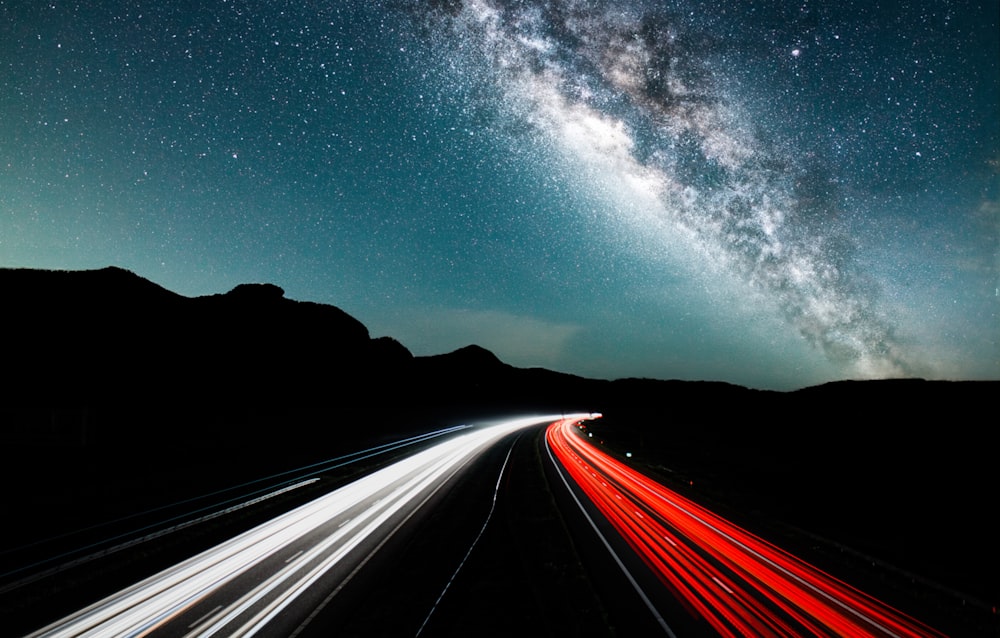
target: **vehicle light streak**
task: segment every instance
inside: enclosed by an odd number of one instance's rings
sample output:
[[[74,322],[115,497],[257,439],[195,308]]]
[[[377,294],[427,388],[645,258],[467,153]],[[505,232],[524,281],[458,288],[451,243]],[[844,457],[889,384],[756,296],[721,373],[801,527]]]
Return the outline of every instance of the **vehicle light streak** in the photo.
[[[351,574],[351,567],[365,562],[399,526],[460,469],[501,438],[519,429],[555,420],[552,416],[513,420],[488,427],[468,430],[338,489],[35,632],[31,636],[61,637],[78,636],[146,636],[170,625],[171,631],[191,636],[254,636],[310,587],[338,565]]]
[[[21,566],[1,574],[0,579],[5,579],[30,570],[36,570],[30,576],[0,586],[1,593],[95,559],[230,513],[316,481],[315,477],[337,468],[425,442],[473,427],[463,424],[417,435],[350,453],[176,502],[152,508],[10,549],[0,551],[0,556],[21,552],[34,546],[112,525],[122,524],[129,520],[225,496],[225,500],[212,502],[106,538],[101,541],[58,554],[37,562]],[[43,565],[57,563],[56,565],[43,570],[37,569]],[[248,488],[254,488],[249,492],[244,492]],[[66,560],[73,556],[79,556],[71,560]]]
[[[595,447],[574,432],[580,419],[566,418],[551,425],[545,434],[548,447],[578,486],[653,571],[693,615],[703,618],[718,634],[725,636],[853,636],[939,637],[943,634],[871,597],[744,530],[656,482]]]

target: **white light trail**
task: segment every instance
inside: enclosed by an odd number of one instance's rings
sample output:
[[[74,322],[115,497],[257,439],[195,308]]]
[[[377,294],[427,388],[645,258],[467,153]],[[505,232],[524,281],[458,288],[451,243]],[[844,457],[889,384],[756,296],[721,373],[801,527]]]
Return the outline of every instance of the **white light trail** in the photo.
[[[31,637],[61,638],[91,636],[137,636],[150,634],[179,619],[190,636],[234,635],[249,636],[256,634],[291,603],[337,565],[346,568],[367,558],[358,550],[362,543],[389,535],[397,528],[392,522],[413,512],[436,490],[472,460],[504,436],[522,428],[558,420],[560,416],[540,416],[507,421],[463,433],[366,476],[272,520],[33,633]],[[246,587],[233,599],[232,590],[245,581]],[[229,591],[228,599],[219,594],[224,587]]]

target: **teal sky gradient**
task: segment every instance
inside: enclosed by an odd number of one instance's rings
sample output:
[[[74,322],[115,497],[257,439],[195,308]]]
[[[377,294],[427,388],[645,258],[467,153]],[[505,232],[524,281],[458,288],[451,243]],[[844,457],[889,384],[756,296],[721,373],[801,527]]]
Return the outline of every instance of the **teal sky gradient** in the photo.
[[[607,378],[632,376],[723,380],[755,387],[791,389],[835,379],[898,376],[957,379],[1000,378],[1000,49],[996,3],[847,3],[832,7],[774,2],[720,12],[713,3],[465,1],[447,10],[416,1],[315,3],[265,2],[0,2],[0,266],[69,269],[121,266],[183,295],[214,294],[244,282],[272,282],[290,298],[336,304],[365,323],[374,335],[392,335],[417,354],[435,354],[477,342],[511,363]]]

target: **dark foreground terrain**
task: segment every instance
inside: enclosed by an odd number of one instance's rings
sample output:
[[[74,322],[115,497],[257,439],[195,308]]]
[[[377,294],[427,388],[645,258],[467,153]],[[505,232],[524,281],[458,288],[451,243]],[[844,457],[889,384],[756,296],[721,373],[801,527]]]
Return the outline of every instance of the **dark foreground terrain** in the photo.
[[[0,541],[0,621],[17,635],[309,498],[391,459],[387,457],[328,470],[316,484],[68,570],[50,570],[108,545],[108,538],[142,536],[137,530],[218,500],[142,513],[421,432],[493,416],[584,410],[605,413],[592,427],[597,442],[660,480],[850,582],[953,635],[1000,635],[995,607],[1000,601],[1000,529],[994,519],[997,493],[995,405],[1000,383],[907,380],[836,383],[789,393],[755,391],[726,384],[644,380],[596,381],[547,371],[512,368],[476,346],[437,357],[415,357],[391,338],[372,339],[363,325],[334,307],[287,300],[275,285],[243,285],[226,294],[192,299],[178,296],[122,269],[81,272],[0,270],[9,334],[0,416],[5,523]],[[502,636],[544,626],[548,635],[634,635],[629,610],[617,609],[586,566],[587,542],[568,531],[546,475],[536,432],[518,441],[496,518],[434,621],[439,636],[483,630],[483,622]],[[365,635],[374,618],[385,618],[385,600],[420,617],[427,602],[413,595],[427,571],[447,572],[466,535],[482,523],[482,490],[493,488],[496,475],[477,478],[441,497],[462,524],[421,528],[400,545],[401,557],[373,600],[356,591],[345,635]]]

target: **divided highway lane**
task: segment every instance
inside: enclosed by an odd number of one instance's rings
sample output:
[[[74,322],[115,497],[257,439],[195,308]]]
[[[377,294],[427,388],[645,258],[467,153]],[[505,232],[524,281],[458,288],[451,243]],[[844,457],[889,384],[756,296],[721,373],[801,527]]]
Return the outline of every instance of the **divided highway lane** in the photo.
[[[736,526],[661,485],[591,445],[577,432],[580,419],[568,418],[549,426],[545,437],[551,453],[577,486],[691,614],[704,620],[714,633],[724,636],[767,636],[938,637],[944,635],[859,591]],[[668,622],[647,598],[647,603],[667,635],[675,635]],[[644,590],[632,579],[635,589],[645,598]]]
[[[31,634],[49,637],[90,636],[240,636],[293,634],[321,606],[347,583],[409,518],[415,515],[435,492],[471,461],[510,432],[555,420],[559,417],[548,416],[514,420],[465,432],[362,478]]]

